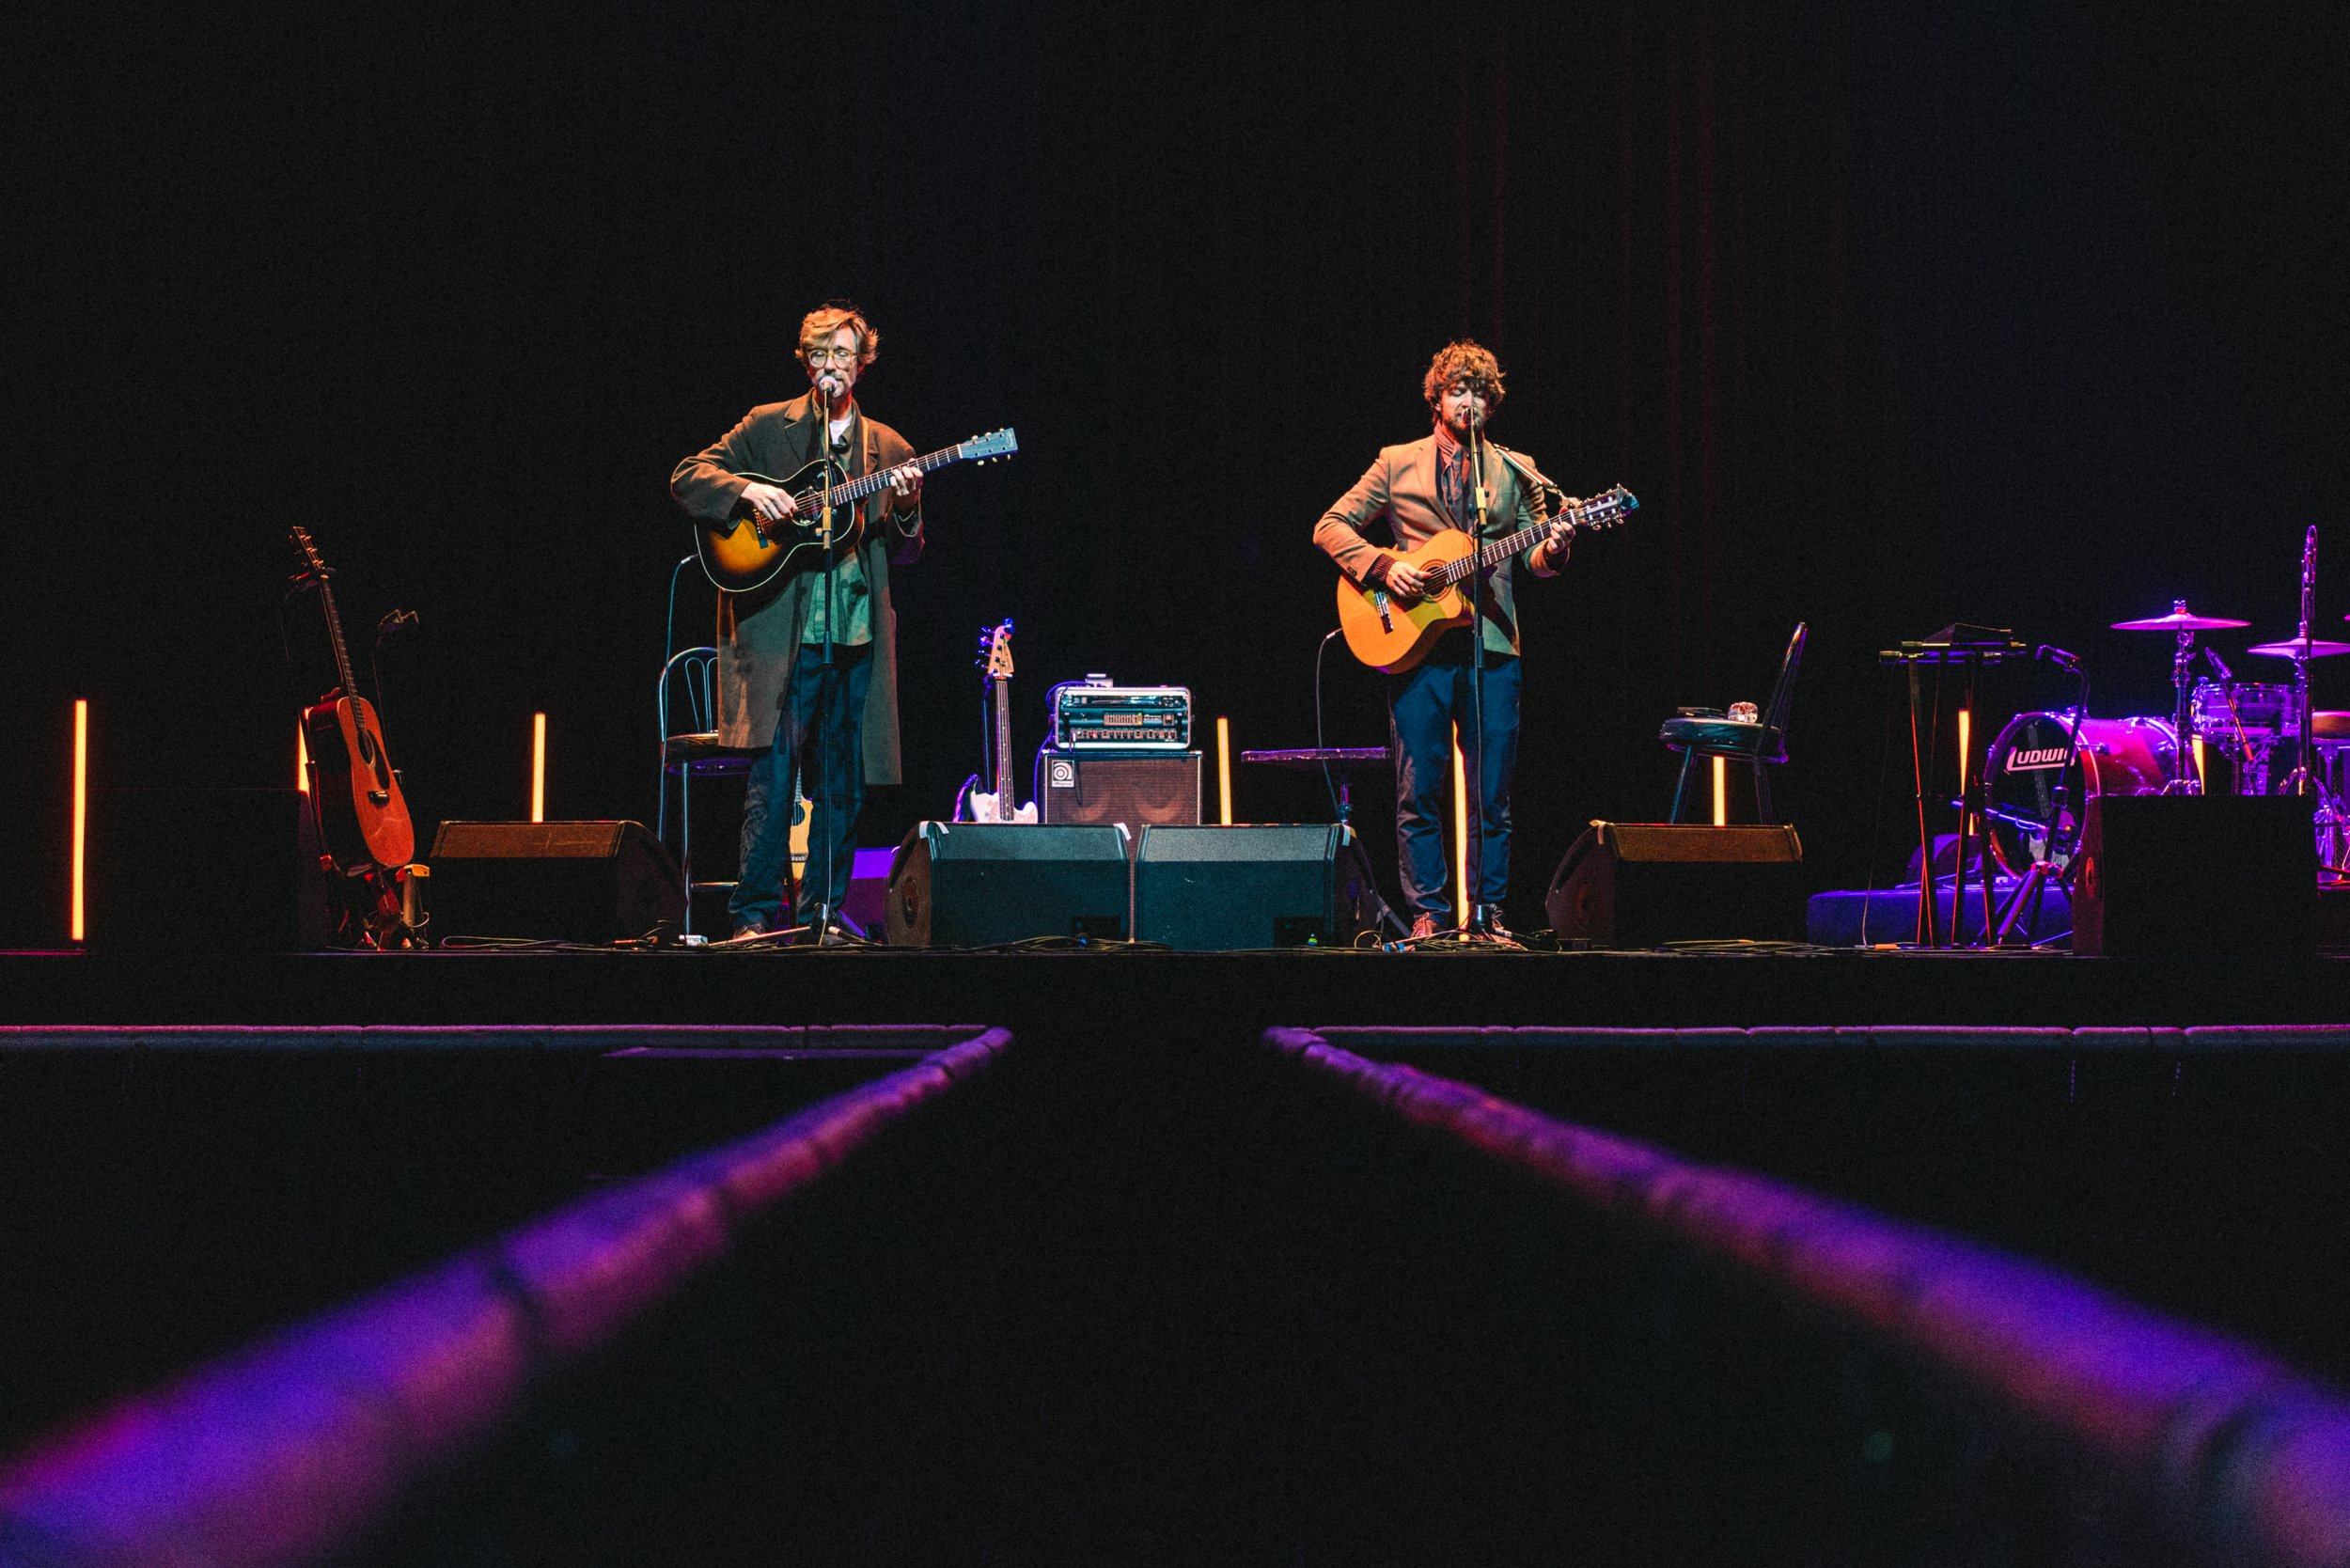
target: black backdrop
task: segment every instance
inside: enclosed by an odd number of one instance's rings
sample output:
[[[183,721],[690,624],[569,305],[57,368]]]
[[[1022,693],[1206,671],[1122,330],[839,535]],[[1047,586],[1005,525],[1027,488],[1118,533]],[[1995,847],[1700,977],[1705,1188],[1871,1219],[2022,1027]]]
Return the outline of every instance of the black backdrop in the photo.
[[[486,4],[83,11],[19,39],[37,79],[18,119],[9,746],[22,772],[7,818],[6,939],[61,934],[70,699],[94,700],[98,778],[275,784],[293,773],[277,617],[290,521],[313,528],[358,628],[398,604],[422,612],[423,630],[384,651],[385,719],[420,822],[524,810],[529,713],[551,713],[550,816],[648,816],[666,589],[689,536],[664,494],[671,464],[796,381],[783,359],[799,313],[831,295],[859,300],[885,338],[865,400],[924,448],[1009,422],[1021,457],[932,481],[931,555],[901,579],[909,778],[870,807],[866,843],[943,810],[978,759],[973,634],[1016,617],[1022,752],[1039,737],[1045,686],[1088,670],[1189,685],[1246,746],[1308,744],[1331,573],[1307,535],[1381,444],[1419,434],[1418,369],[1454,334],[1488,341],[1511,372],[1497,432],[1577,491],[1628,483],[1643,510],[1525,597],[1528,674],[1513,918],[1538,924],[1542,883],[1586,819],[1661,816],[1671,773],[1653,729],[1675,702],[1762,698],[1793,622],[1812,625],[1783,792],[1823,886],[1898,868],[1907,800],[1877,648],[1963,617],[2087,653],[2102,713],[2166,711],[2166,646],[2099,628],[2186,598],[2289,635],[2301,529],[2342,512],[2345,12],[2333,6],[2067,13],[2021,3],[1955,9],[1496,5],[1471,14],[1214,3],[1128,17],[1090,7]],[[1327,667],[1328,740],[1384,739],[1376,681],[1339,653]],[[1243,819],[1312,815],[1318,785],[1242,771]],[[2003,678],[1991,714],[2054,702],[2064,685],[2033,673]],[[680,640],[707,637],[709,592],[687,583]],[[2326,631],[2350,603],[2336,570],[2320,588]]]

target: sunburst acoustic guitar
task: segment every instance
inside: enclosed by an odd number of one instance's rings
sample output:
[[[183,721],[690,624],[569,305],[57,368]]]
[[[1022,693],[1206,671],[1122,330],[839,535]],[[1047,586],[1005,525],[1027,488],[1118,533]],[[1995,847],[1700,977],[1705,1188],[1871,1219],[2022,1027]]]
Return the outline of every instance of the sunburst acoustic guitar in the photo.
[[[822,569],[826,561],[824,517],[825,479],[830,469],[832,515],[831,558],[839,559],[856,547],[863,530],[862,501],[890,485],[892,469],[851,479],[837,459],[819,458],[786,479],[747,472],[738,477],[781,488],[792,496],[796,513],[781,523],[767,523],[756,518],[730,519],[722,525],[703,523],[697,529],[697,551],[705,572],[718,589],[739,593],[758,589],[791,572]],[[963,461],[985,462],[1017,453],[1016,433],[1009,427],[912,460],[925,473]]]

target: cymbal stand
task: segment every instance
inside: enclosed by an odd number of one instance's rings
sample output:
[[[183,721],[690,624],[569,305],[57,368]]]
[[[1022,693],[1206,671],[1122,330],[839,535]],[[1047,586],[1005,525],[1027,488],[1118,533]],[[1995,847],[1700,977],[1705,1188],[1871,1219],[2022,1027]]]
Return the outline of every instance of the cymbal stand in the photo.
[[[2162,792],[2168,795],[2194,795],[2203,793],[2201,780],[2194,776],[2192,751],[2188,738],[2192,731],[2192,662],[2195,645],[2194,628],[2182,626],[2176,633],[2172,679],[2174,693],[2173,748],[2171,762],[2172,778],[2167,782]],[[2173,601],[2174,614],[2186,614],[2186,601]]]
[[[2307,529],[2300,588],[2298,648],[2292,657],[2295,667],[2295,707],[2299,728],[2297,764],[2278,785],[2275,792],[2293,795],[2326,794],[2316,772],[2311,691],[2309,677],[2317,541],[2317,530],[2313,524]],[[2321,800],[2320,811],[2330,803]]]

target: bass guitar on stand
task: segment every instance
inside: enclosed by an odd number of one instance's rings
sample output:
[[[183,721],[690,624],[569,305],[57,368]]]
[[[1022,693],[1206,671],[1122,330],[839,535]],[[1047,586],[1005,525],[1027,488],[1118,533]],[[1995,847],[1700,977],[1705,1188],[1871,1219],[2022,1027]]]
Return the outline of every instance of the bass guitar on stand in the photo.
[[[1459,584],[1548,540],[1611,525],[1637,508],[1637,498],[1620,484],[1587,501],[1565,505],[1556,516],[1479,546],[1466,531],[1443,529],[1400,558],[1426,577],[1428,591],[1410,600],[1341,575],[1337,588],[1338,617],[1348,647],[1362,663],[1392,674],[1415,668],[1444,631],[1471,622],[1471,607]]]
[[[974,792],[969,798],[972,820],[979,823],[1036,823],[1038,817],[1037,804],[1015,805],[1009,693],[1013,668],[1010,642],[1014,625],[1009,618],[999,625],[980,634],[979,662],[991,690],[993,714],[994,792]]]

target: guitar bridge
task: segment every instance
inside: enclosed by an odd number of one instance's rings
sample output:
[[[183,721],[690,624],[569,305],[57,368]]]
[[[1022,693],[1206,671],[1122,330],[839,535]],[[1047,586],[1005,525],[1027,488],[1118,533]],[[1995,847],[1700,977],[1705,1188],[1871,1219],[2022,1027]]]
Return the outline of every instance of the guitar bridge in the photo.
[[[1391,632],[1395,629],[1389,607],[1389,596],[1385,589],[1375,589],[1371,595],[1373,606],[1379,617],[1383,631]]]

